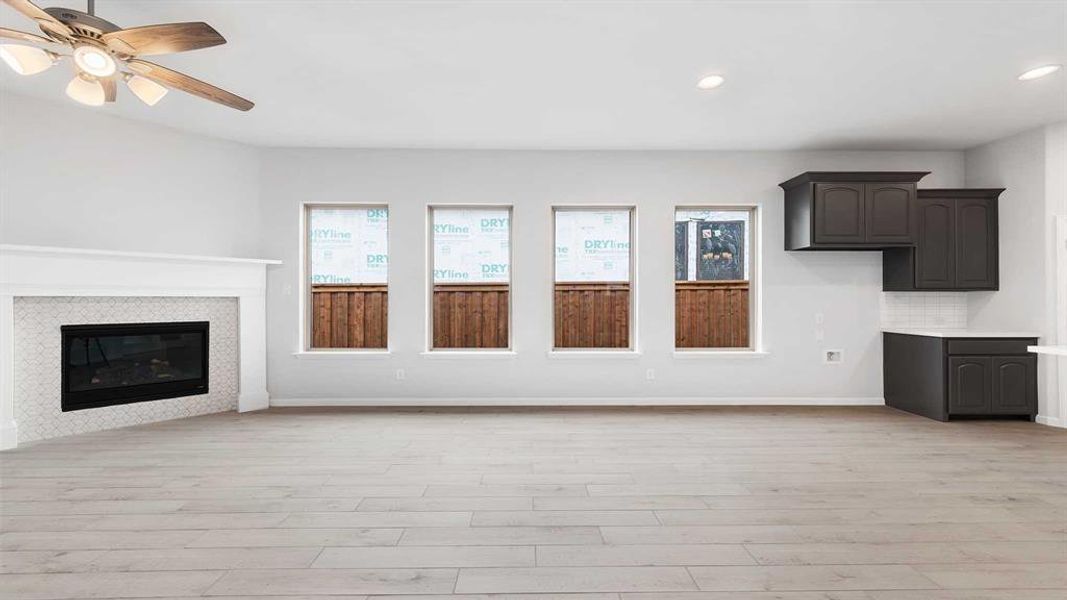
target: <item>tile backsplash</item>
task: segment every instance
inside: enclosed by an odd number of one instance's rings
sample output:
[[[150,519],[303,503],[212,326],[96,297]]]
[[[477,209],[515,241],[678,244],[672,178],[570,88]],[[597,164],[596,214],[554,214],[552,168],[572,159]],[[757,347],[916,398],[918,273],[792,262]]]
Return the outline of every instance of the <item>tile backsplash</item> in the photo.
[[[968,319],[967,297],[965,292],[882,292],[881,297],[880,315],[882,327],[905,328],[966,328]]]

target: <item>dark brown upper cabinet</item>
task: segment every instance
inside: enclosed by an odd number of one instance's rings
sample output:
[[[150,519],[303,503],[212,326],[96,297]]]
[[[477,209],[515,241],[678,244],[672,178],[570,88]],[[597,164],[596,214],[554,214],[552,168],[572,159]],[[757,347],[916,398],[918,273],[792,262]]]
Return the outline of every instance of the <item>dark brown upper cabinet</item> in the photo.
[[[917,225],[916,245],[912,248],[888,248],[883,254],[883,289],[887,291],[944,291],[997,290],[999,285],[998,252],[998,198],[1003,189],[920,189],[917,194],[915,209]]]
[[[914,245],[916,233],[915,203],[916,183],[928,172],[806,172],[779,185],[785,192],[785,250],[873,250]]]

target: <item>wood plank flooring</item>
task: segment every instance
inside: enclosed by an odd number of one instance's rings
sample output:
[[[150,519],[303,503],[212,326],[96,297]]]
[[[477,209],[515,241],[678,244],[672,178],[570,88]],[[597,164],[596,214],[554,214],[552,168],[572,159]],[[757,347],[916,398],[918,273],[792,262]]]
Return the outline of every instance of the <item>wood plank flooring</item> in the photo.
[[[1016,421],[935,422],[885,408],[759,408],[693,409],[437,409],[415,410],[278,409],[242,415],[227,413],[32,443],[0,455],[0,597],[16,599],[252,597],[344,599],[707,600],[1062,600],[1067,597],[1067,431]]]

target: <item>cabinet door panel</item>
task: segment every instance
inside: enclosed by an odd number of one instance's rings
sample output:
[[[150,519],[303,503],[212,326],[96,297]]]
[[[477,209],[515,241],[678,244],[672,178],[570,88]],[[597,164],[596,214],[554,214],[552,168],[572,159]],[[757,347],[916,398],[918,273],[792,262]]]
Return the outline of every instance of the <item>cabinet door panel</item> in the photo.
[[[917,288],[947,289],[955,287],[955,245],[953,232],[955,228],[955,202],[951,200],[932,198],[920,198],[916,203],[918,224],[915,272]]]
[[[1023,415],[1036,413],[1036,356],[998,356],[992,358],[992,379],[993,383],[992,400],[992,412],[998,414],[1014,414]]]
[[[972,415],[989,414],[991,410],[992,382],[992,359],[988,357],[949,357],[949,413],[959,415]]]
[[[956,283],[959,288],[995,289],[997,285],[996,201],[983,198],[977,199],[960,199],[956,201]]]
[[[879,183],[867,183],[865,187],[865,205],[866,239],[867,243],[881,243],[906,244],[914,241],[913,199],[915,194],[915,184]]]
[[[862,244],[866,239],[864,214],[865,198],[865,188],[863,184],[815,184],[815,214],[814,235],[816,243],[841,244]]]

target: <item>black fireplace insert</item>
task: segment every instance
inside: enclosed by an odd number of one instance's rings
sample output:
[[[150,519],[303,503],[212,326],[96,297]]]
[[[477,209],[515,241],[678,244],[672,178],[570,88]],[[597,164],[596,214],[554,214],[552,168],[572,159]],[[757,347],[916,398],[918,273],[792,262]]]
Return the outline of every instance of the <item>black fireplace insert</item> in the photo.
[[[209,322],[182,322],[62,326],[62,412],[92,408],[208,393],[208,346]]]

